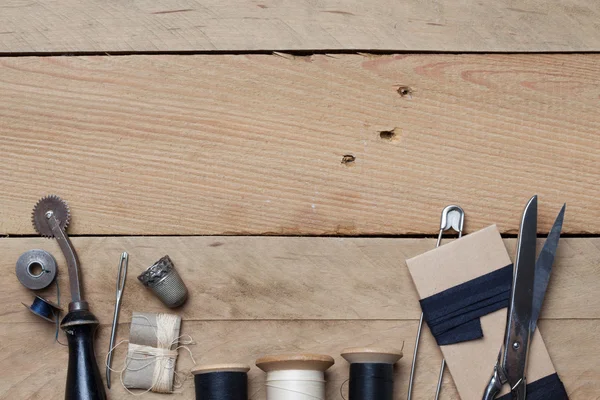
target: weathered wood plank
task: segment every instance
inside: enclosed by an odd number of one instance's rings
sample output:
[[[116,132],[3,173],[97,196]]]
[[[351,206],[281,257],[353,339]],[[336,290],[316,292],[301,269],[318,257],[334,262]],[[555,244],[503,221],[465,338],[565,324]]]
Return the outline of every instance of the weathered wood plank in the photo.
[[[0,195],[0,234],[33,234],[28,215],[39,196],[54,191],[69,201],[74,213],[73,234],[223,234],[360,235],[437,233],[440,210],[449,203],[459,203],[466,211],[468,229],[474,230],[497,222],[503,232],[516,233],[524,202],[534,193],[540,195],[540,231],[548,230],[562,202],[568,202],[564,231],[570,233],[598,233],[600,152],[598,100],[600,96],[600,55],[418,55],[376,56],[346,55],[287,58],[275,56],[160,56],[13,58],[0,59],[0,146],[4,187]]]
[[[348,364],[338,355],[344,347],[360,345],[376,345],[399,346],[405,341],[405,356],[398,365],[396,377],[396,398],[404,398],[406,392],[417,321],[183,321],[182,333],[192,335],[197,343],[190,347],[199,363],[243,362],[254,366],[250,372],[250,400],[261,400],[265,399],[264,374],[253,365],[255,359],[268,353],[285,352],[320,352],[334,356],[336,363],[328,373],[327,399],[339,399],[339,389],[348,377]],[[32,315],[30,323],[0,324],[0,377],[0,399],[38,399],[61,398],[65,385],[67,349],[53,342],[53,329],[50,324],[39,322]],[[596,399],[600,389],[600,365],[597,361],[600,355],[595,332],[600,328],[600,320],[544,320],[539,326],[556,367],[572,400]],[[434,393],[441,355],[429,333],[425,332],[421,340],[414,399],[431,399]],[[101,366],[107,351],[110,325],[102,325],[98,337],[96,350]],[[114,375],[110,396],[114,400],[131,398],[119,385],[118,375]],[[449,373],[444,380],[443,394],[445,399],[459,400]],[[185,382],[181,392],[172,397],[190,399],[193,394],[193,383],[191,379]],[[177,370],[186,371],[193,365],[187,353],[181,350]],[[115,353],[114,368],[123,364],[126,344]],[[129,326],[123,323],[119,327],[119,340],[127,338]],[[146,398],[157,399],[162,396],[147,394]]]
[[[11,0],[3,2],[0,18],[0,52],[73,52],[96,51],[105,52],[160,51],[292,50],[347,49],[427,51],[520,51],[600,51],[600,38],[598,34],[599,4],[593,0],[545,1],[527,0],[516,4],[509,0],[489,2],[440,0],[429,2],[414,0],[401,2],[345,0],[308,1],[280,0],[221,2],[214,0],[175,0],[123,2],[106,2],[99,0],[53,2],[49,0],[30,2]]]
[[[244,237],[80,237],[72,239],[81,259],[86,298],[102,323],[111,322],[114,304],[117,261],[122,251],[129,251],[131,259],[121,321],[126,323],[132,312],[144,304],[144,311],[159,312],[165,307],[135,279],[139,273],[165,254],[170,255],[188,286],[191,297],[180,313],[187,320],[320,319],[419,319],[420,311],[417,295],[404,260],[434,248],[434,241],[429,239],[372,239]],[[542,318],[600,318],[600,300],[596,294],[600,291],[600,238],[561,239]],[[0,288],[0,323],[30,322],[30,315],[21,303],[31,304],[34,295],[19,283],[14,273],[15,263],[21,253],[32,248],[42,248],[51,251],[59,262],[59,276],[64,303],[69,300],[66,265],[55,241],[34,238],[24,239],[0,239],[0,269],[9,274]],[[506,242],[510,255],[514,253],[515,238]],[[55,298],[55,287],[43,292],[51,299]]]

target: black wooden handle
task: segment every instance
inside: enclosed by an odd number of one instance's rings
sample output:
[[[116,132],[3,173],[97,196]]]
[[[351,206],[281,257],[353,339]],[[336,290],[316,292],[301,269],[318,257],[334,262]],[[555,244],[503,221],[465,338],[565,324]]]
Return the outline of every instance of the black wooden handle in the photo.
[[[65,396],[65,400],[106,400],[106,395],[103,382],[97,364],[94,351],[94,333],[99,323],[92,313],[86,310],[76,310],[68,313],[61,322],[61,327],[65,332],[67,337],[69,349],[69,358]]]

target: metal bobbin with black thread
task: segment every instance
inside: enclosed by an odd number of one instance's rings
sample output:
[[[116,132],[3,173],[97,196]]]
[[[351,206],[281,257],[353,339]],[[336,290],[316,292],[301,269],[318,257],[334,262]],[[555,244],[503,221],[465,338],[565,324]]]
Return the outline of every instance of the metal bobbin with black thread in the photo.
[[[138,280],[145,286],[151,290],[167,307],[174,308],[182,305],[187,299],[188,295],[188,291],[185,284],[181,278],[169,256],[166,255],[149,267],[144,272],[138,276]]]
[[[394,374],[394,365],[403,355],[401,350],[381,348],[347,348],[341,353],[342,357],[350,363],[350,371],[348,391],[348,400],[393,400]]]
[[[57,263],[54,257],[47,251],[39,249],[33,249],[27,251],[21,255],[17,261],[15,269],[16,275],[23,286],[31,290],[40,290],[48,287],[54,280],[57,274]]]
[[[53,323],[57,323],[57,317],[63,309],[57,304],[40,296],[36,296],[31,306],[29,306],[23,303],[22,304],[27,308],[34,314],[40,317],[49,322]]]
[[[212,365],[205,365],[196,367],[191,371],[194,376],[195,388],[195,400],[248,400],[248,380],[247,373],[251,368],[247,365],[243,364],[216,364]]]

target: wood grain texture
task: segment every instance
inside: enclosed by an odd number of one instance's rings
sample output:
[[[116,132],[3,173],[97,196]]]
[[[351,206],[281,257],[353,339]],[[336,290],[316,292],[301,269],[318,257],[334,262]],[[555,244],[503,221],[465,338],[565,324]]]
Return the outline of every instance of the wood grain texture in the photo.
[[[338,355],[348,345],[369,346],[375,345],[400,346],[405,341],[405,357],[397,364],[395,398],[405,399],[412,352],[418,321],[272,321],[183,321],[182,333],[192,335],[197,343],[190,347],[198,363],[243,362],[253,366],[249,374],[250,400],[265,400],[264,373],[254,366],[254,360],[264,355],[281,352],[317,352],[334,356],[336,363],[327,374],[327,400],[341,399],[339,390],[348,376],[348,364]],[[11,324],[0,323],[0,349],[2,353],[0,360],[0,399],[60,399],[64,390],[68,349],[53,343],[53,325],[38,320],[31,316],[31,321]],[[598,399],[600,391],[600,365],[597,361],[600,354],[596,336],[600,326],[599,320],[542,320],[540,327],[554,364],[572,400]],[[431,399],[435,391],[441,356],[429,332],[425,331],[421,340],[415,383],[414,399]],[[110,325],[102,324],[95,345],[100,365],[108,349]],[[119,385],[118,376],[114,374],[109,398],[116,400],[132,398]],[[459,400],[450,375],[446,372],[443,389],[444,399]],[[173,398],[182,399],[193,399],[193,382],[191,377]],[[183,372],[189,371],[193,364],[186,351],[180,350],[177,369]],[[126,351],[126,343],[115,352],[114,367],[122,366]],[[119,324],[118,340],[127,339],[129,324]],[[158,399],[165,395],[147,394],[143,398]]]
[[[72,234],[211,234],[358,235],[437,233],[440,210],[449,203],[458,203],[467,211],[467,228],[472,231],[496,222],[503,232],[516,233],[524,202],[535,192],[540,196],[540,233],[548,230],[562,202],[568,202],[564,233],[599,233],[600,113],[600,54],[588,55],[412,55],[378,56],[344,55],[300,57],[268,56],[163,56],[0,58],[0,150],[3,155],[0,234],[33,234],[28,217],[36,200],[52,191],[68,200],[73,212]]]
[[[336,364],[328,375],[328,399],[339,399],[339,388],[347,378],[348,366],[338,355],[342,349],[351,346],[401,346],[404,340],[406,357],[400,362],[396,379],[397,398],[404,398],[419,313],[416,294],[403,260],[434,247],[433,239],[318,238],[227,237],[79,237],[72,239],[81,257],[85,294],[101,323],[97,343],[97,357],[101,365],[107,351],[115,292],[116,266],[120,252],[129,250],[131,258],[117,340],[127,339],[132,311],[165,312],[166,308],[134,279],[137,273],[164,254],[169,253],[192,293],[188,303],[178,311],[183,318],[182,333],[192,335],[197,343],[190,348],[199,363],[243,362],[251,364],[262,355],[283,352],[312,352],[330,354],[336,358]],[[540,326],[553,361],[572,399],[593,400],[600,390],[597,337],[600,326],[597,303],[600,238],[567,238],[561,240]],[[38,238],[4,238],[0,240],[1,268],[8,275],[0,289],[0,301],[4,306],[0,316],[0,399],[38,399],[61,398],[64,389],[67,349],[53,342],[54,327],[29,313],[20,303],[32,302],[32,294],[21,286],[14,275],[14,264],[21,253],[31,247],[50,250],[58,259],[61,291],[67,297],[66,268],[55,241]],[[414,399],[427,399],[433,397],[441,355],[427,329],[421,340]],[[254,367],[250,373],[250,400],[264,400],[264,374]],[[445,399],[459,400],[450,375],[446,374],[443,391]],[[130,398],[118,384],[118,375],[113,377],[112,400]],[[193,366],[186,351],[181,351],[177,369],[186,372]],[[174,398],[191,398],[194,388],[190,378]],[[122,365],[125,354],[125,344],[116,353],[114,367]],[[509,253],[514,253],[515,239],[505,239]],[[53,299],[56,292],[52,289],[41,293]],[[149,394],[146,398],[160,398]]]
[[[125,250],[130,253],[129,275],[123,301],[121,322],[128,322],[133,311],[161,312],[166,307],[137,281],[136,276],[165,254],[169,254],[190,290],[190,299],[179,312],[185,320],[243,320],[332,319],[355,320],[418,319],[420,314],[418,297],[404,260],[432,249],[436,243],[428,239],[373,239],[238,237],[170,237],[105,238],[84,237],[72,239],[81,259],[84,284],[84,298],[89,301],[95,314],[102,323],[110,323],[113,314],[117,265],[121,252]],[[557,319],[574,318],[583,319],[600,318],[600,282],[597,278],[600,272],[600,238],[561,239],[556,262],[541,317]],[[19,283],[15,275],[15,263],[21,253],[32,248],[43,248],[54,254],[59,263],[59,279],[65,305],[68,300],[68,282],[65,262],[54,241],[43,239],[0,239],[0,269],[8,276],[0,290],[0,301],[4,306],[0,314],[0,323],[20,323],[30,321],[30,315],[21,303],[31,304],[34,296]],[[507,239],[509,254],[514,254],[515,239]],[[55,287],[42,293],[55,300]]]
[[[398,2],[386,0],[369,1],[351,0],[296,1],[288,0],[240,1],[225,3],[214,0],[175,0],[120,2],[108,2],[97,0],[35,1],[9,0],[3,2],[0,14],[0,52],[73,52],[198,51],[299,50],[364,49],[368,50],[521,52],[538,51],[600,51],[599,19],[600,6],[596,0],[541,1],[529,0],[518,2],[502,0],[492,2],[439,0],[427,2],[416,0]]]

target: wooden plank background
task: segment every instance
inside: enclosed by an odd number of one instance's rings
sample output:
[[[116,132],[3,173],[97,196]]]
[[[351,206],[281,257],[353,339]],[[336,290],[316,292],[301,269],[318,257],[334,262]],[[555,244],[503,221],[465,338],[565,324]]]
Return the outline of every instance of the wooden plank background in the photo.
[[[189,284],[191,301],[180,311],[185,320],[208,320],[363,319],[389,320],[402,319],[419,320],[420,312],[417,293],[403,261],[436,247],[434,239],[330,238],[191,237],[78,237],[73,239],[81,260],[87,299],[94,305],[94,311],[102,321],[111,321],[114,305],[114,291],[117,263],[122,250],[131,253],[129,278],[121,322],[129,322],[131,313],[143,305],[147,312],[164,312],[163,304],[134,278],[161,257],[168,253]],[[561,241],[551,285],[545,302],[544,317],[555,319],[600,319],[600,300],[596,295],[600,290],[600,282],[596,277],[600,271],[600,238],[568,238]],[[20,284],[15,275],[14,264],[21,253],[31,248],[43,248],[61,258],[61,253],[55,241],[39,238],[0,239],[0,251],[4,256],[3,267],[11,276],[0,295],[0,300],[5,306],[0,316],[0,323],[23,323],[31,320],[20,303],[31,303],[31,293]],[[62,268],[61,293],[69,294],[66,266]],[[509,254],[514,253],[516,239],[505,239]],[[42,293],[53,296],[56,291],[53,287]],[[329,294],[335,288],[335,297]],[[15,294],[20,296],[15,303]]]
[[[53,327],[32,316],[20,303],[31,304],[33,295],[18,283],[13,267],[20,253],[32,248],[46,248],[58,258],[63,301],[68,299],[66,267],[55,241],[38,238],[30,223],[31,208],[40,197],[53,192],[68,200],[74,214],[69,231],[80,254],[87,297],[101,322],[96,346],[100,365],[107,351],[118,257],[124,249],[132,255],[118,338],[127,339],[132,311],[165,312],[165,308],[134,279],[139,271],[167,253],[187,280],[192,297],[181,311],[184,332],[196,338],[191,348],[199,363],[245,362],[252,365],[257,357],[274,352],[320,352],[333,355],[337,362],[328,375],[328,400],[338,399],[348,372],[340,350],[357,345],[405,346],[405,358],[398,364],[395,398],[405,399],[419,311],[417,296],[403,260],[433,248],[442,207],[454,202],[467,210],[467,233],[495,223],[503,234],[516,235],[523,204],[534,192],[540,196],[539,233],[546,233],[563,202],[567,203],[564,232],[540,325],[548,350],[572,400],[600,399],[600,348],[596,343],[600,324],[600,202],[600,106],[600,2],[593,0],[456,1],[262,0],[251,1],[181,0],[110,2],[95,0],[35,1],[7,0],[0,5],[0,172],[0,239],[1,269],[7,277],[0,288],[0,399],[62,399],[68,350],[53,342]],[[427,330],[422,340],[414,399],[433,399],[441,354]],[[254,367],[250,373],[251,400],[264,400],[264,374]],[[450,376],[446,373],[442,399],[459,399]],[[189,378],[172,398],[193,398],[193,383]],[[110,400],[130,399],[114,376]],[[181,352],[177,367],[184,373],[193,365],[188,354]],[[512,256],[516,239],[507,237],[504,242]],[[115,367],[124,361],[124,346],[116,354]],[[54,288],[41,293],[53,299]]]
[[[4,0],[0,14],[0,52],[113,52],[294,50],[356,50],[429,51],[600,51],[599,27],[600,3],[595,0],[528,0],[516,2],[511,0],[484,1],[470,0],[401,1],[321,0],[249,0],[225,2],[217,0],[116,1],[88,0],[40,1]]]
[[[496,223],[503,233],[516,233],[523,204],[534,192],[540,196],[540,232],[547,232],[563,202],[568,202],[564,233],[600,233],[600,184],[600,151],[598,106],[600,97],[600,56],[595,55],[320,55],[305,57],[256,55],[75,57],[22,57],[1,59],[0,97],[11,100],[0,104],[0,132],[4,189],[0,194],[0,234],[34,234],[31,224],[24,218],[40,196],[53,192],[68,200],[76,215],[71,230],[72,234],[166,235],[265,234],[286,235],[393,235],[438,233],[440,210],[449,203],[458,203],[466,210],[471,231]]]
[[[405,339],[404,357],[398,364],[395,379],[395,399],[405,399],[412,352],[418,321],[321,320],[317,321],[291,320],[253,321],[183,321],[184,331],[193,333],[196,344],[190,347],[200,363],[218,363],[224,360],[242,362],[253,366],[250,375],[250,400],[265,400],[264,373],[254,366],[254,361],[266,353],[313,351],[332,355],[336,362],[327,376],[327,400],[342,400],[339,389],[348,377],[348,365],[338,354],[350,343],[374,345],[395,345]],[[61,399],[64,390],[68,352],[64,347],[54,343],[52,324],[38,322],[32,315],[30,323],[0,324],[2,363],[10,368],[4,368],[1,380],[0,399]],[[600,325],[598,319],[590,320],[541,320],[539,326],[553,361],[568,391],[571,400],[596,400],[600,392],[597,335]],[[413,399],[428,399],[433,398],[442,356],[427,330],[421,338],[418,369]],[[110,324],[102,324],[96,343],[100,358],[106,353],[110,334]],[[124,400],[134,398],[121,388],[116,373],[109,395],[111,400]],[[450,374],[446,372],[442,391],[444,399],[459,400]],[[183,384],[183,389],[167,398],[194,399],[193,383],[190,378]],[[182,373],[194,366],[186,351],[181,349],[177,367]],[[123,366],[125,345],[115,354],[114,367]],[[127,339],[129,324],[120,324],[118,340]],[[146,394],[141,398],[164,399],[164,394]]]
[[[299,351],[323,352],[336,357],[336,365],[328,376],[328,399],[338,399],[340,387],[348,375],[347,366],[338,353],[349,345],[383,345],[399,347],[405,342],[405,358],[399,363],[396,384],[397,398],[404,398],[419,313],[417,293],[411,283],[404,260],[434,247],[436,241],[428,239],[202,237],[86,237],[73,239],[81,259],[85,293],[101,323],[97,352],[100,361],[106,355],[112,315],[116,264],[121,251],[127,249],[131,256],[128,280],[119,327],[119,340],[127,338],[132,310],[164,312],[164,308],[134,277],[167,251],[188,285],[192,296],[180,312],[184,319],[182,333],[192,335],[197,343],[190,347],[199,362],[242,362],[253,364],[254,360],[265,353]],[[600,288],[596,277],[600,271],[600,238],[562,239],[540,326],[554,363],[573,399],[592,399],[600,389],[598,359],[600,355],[595,333],[599,329],[597,292]],[[53,327],[27,312],[19,302],[31,303],[33,295],[19,284],[14,273],[14,260],[28,248],[43,248],[57,255],[60,275],[67,272],[55,241],[37,238],[0,240],[1,266],[10,275],[0,293],[0,299],[6,306],[0,314],[0,348],[5,366],[0,384],[0,399],[22,398],[43,399],[53,392],[58,399],[63,390],[67,352],[58,344],[53,344]],[[441,356],[430,334],[426,331],[422,340],[415,398],[429,398],[433,395]],[[250,375],[252,400],[264,399],[264,374],[254,367]],[[448,373],[444,385],[444,398],[459,399]],[[118,376],[113,378],[112,399],[126,399],[130,396],[118,386]],[[180,351],[179,369],[184,371],[193,365],[186,352]],[[186,382],[177,398],[192,398],[193,386],[191,380]],[[125,350],[123,346],[116,354],[115,367],[123,364]],[[504,241],[510,253],[514,250],[515,238]],[[61,278],[61,293],[67,293],[67,280]],[[53,289],[43,293],[51,299],[55,294]],[[27,362],[35,354],[41,363]],[[33,342],[23,337],[37,337]]]

